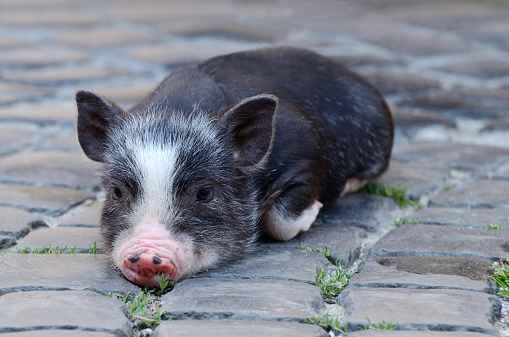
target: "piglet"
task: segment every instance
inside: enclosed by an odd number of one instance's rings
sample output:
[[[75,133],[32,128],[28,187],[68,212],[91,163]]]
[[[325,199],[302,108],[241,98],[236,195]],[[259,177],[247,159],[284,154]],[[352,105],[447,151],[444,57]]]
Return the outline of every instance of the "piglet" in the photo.
[[[89,91],[79,91],[76,95],[78,112],[77,127],[79,142],[87,157],[102,164],[102,182],[106,195],[101,221],[102,237],[114,263],[132,283],[142,286],[157,287],[159,277],[167,277],[173,281],[230,260],[246,256],[263,233],[278,240],[289,240],[310,228],[321,208],[330,206],[339,197],[356,190],[368,180],[378,176],[387,168],[393,141],[393,124],[389,108],[378,91],[362,78],[333,61],[308,50],[290,48],[269,48],[215,57],[204,62],[175,70],[146,98],[127,111],[111,101]]]

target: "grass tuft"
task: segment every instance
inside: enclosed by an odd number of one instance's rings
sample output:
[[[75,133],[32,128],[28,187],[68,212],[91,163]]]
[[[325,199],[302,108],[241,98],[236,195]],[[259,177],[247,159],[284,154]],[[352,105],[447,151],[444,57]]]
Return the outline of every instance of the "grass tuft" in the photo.
[[[509,297],[509,258],[504,260],[500,260],[498,266],[494,265],[494,274],[490,277],[500,286],[498,291],[500,297]]]
[[[348,335],[348,322],[345,323],[343,327],[340,327],[337,317],[334,321],[327,312],[325,314],[320,317],[321,316],[314,316],[306,318],[305,321],[306,323],[313,324],[317,325],[327,330],[332,329],[334,329],[340,332],[344,336]]]
[[[94,242],[93,246],[89,246],[90,248],[88,252],[90,254],[99,254],[100,252],[99,248],[97,246],[96,242]]]
[[[499,224],[488,224],[487,227],[488,229],[493,230],[508,230],[508,228]]]
[[[418,201],[411,200],[408,191],[408,187],[399,187],[384,185],[368,184],[359,190],[360,193],[382,196],[391,198],[397,203],[400,208],[405,208],[409,206],[412,206],[420,210],[420,205]]]
[[[390,224],[396,227],[400,227],[405,224],[418,224],[419,222],[418,218],[404,219],[406,218],[397,218]]]
[[[328,272],[321,268],[316,271],[317,276],[315,285],[320,288],[323,294],[327,297],[332,297],[336,296],[345,288],[353,274],[352,272],[341,263],[337,262],[335,267],[333,271]]]
[[[320,248],[313,249],[308,246],[309,245],[303,245],[305,244],[301,243],[301,249],[305,251],[308,251],[322,254],[326,258],[330,256],[331,253],[330,252],[326,246],[324,246],[324,249]]]
[[[398,323],[394,324],[391,322],[386,322],[384,319],[382,322],[376,323],[372,323],[370,319],[367,316],[366,318],[369,324],[365,324],[365,330],[371,330],[375,329],[380,330],[394,330],[398,327]]]
[[[117,293],[107,293],[106,295],[112,298],[118,299],[126,305],[129,316],[132,320],[139,320],[138,325],[140,329],[149,328],[153,328],[161,323],[162,317],[167,311],[160,311],[160,305],[151,294],[150,292],[142,291],[130,301],[128,300],[130,293],[123,297]]]
[[[67,245],[64,247],[57,246],[54,248],[49,245],[47,247],[43,245],[41,249],[37,249],[26,247],[18,249],[20,253],[27,254],[31,253],[34,254],[73,254],[76,249],[76,245],[71,249],[67,250]]]

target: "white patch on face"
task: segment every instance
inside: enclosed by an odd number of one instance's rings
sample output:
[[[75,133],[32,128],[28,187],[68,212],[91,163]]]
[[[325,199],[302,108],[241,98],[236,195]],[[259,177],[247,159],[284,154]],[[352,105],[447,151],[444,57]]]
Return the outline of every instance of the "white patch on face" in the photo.
[[[174,207],[175,201],[173,188],[176,172],[176,162],[178,157],[179,151],[175,146],[170,146],[166,145],[164,148],[158,144],[147,144],[144,146],[137,146],[134,157],[136,168],[136,175],[139,179],[141,188],[141,197],[135,208],[137,215],[137,219],[148,217],[158,218],[161,222],[169,216],[175,216],[177,211]]]
[[[307,231],[315,220],[319,212],[323,205],[319,201],[315,201],[310,207],[306,209],[296,218],[291,218],[285,215],[275,207],[271,208],[264,217],[264,225],[269,235],[278,240],[287,241],[291,239],[301,232]]]

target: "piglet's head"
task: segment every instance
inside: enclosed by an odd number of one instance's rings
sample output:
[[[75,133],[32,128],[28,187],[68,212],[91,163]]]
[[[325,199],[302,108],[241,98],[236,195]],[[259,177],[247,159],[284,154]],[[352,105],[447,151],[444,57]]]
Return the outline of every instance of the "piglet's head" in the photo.
[[[88,91],[79,91],[76,96],[78,111],[77,129],[79,142],[84,152],[89,158],[102,164],[102,181],[106,196],[101,218],[101,231],[103,240],[114,263],[131,282],[143,286],[157,287],[159,278],[163,276],[173,281],[213,266],[221,262],[241,257],[249,251],[257,237],[261,212],[257,203],[257,193],[252,182],[252,176],[262,168],[270,155],[274,140],[278,100],[275,96],[265,95],[250,97],[220,111],[202,111],[197,105],[189,111],[180,111],[156,102],[126,112],[114,103]]]

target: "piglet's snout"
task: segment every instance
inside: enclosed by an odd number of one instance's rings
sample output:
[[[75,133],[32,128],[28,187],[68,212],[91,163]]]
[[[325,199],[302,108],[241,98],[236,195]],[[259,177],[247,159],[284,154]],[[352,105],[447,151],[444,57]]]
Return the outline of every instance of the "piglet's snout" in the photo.
[[[169,232],[159,223],[155,221],[151,221],[135,227],[131,236],[125,240],[119,250],[118,259],[118,263],[125,277],[130,281],[140,286],[159,287],[159,278],[166,278],[172,281],[177,281],[182,275],[182,267],[185,267],[188,263],[185,253],[185,246],[179,241],[174,239]]]

